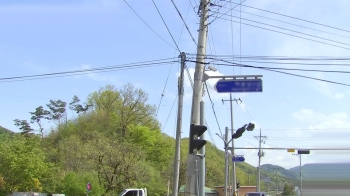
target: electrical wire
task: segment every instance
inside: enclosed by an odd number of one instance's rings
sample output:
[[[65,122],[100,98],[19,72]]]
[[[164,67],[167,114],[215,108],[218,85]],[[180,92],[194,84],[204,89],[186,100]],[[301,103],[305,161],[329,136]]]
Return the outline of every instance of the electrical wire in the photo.
[[[165,94],[165,91],[168,81],[172,67],[172,64],[171,64],[166,80],[161,96],[160,102],[159,102],[156,113],[156,118],[158,115],[159,109],[162,101]],[[183,25],[181,30],[178,42],[179,43],[182,36],[184,25]],[[190,6],[188,6],[188,7],[185,20],[187,19],[188,14]],[[174,57],[174,59],[177,51],[177,50],[175,50]]]
[[[192,34],[189,29],[189,28],[186,23],[177,7],[173,0],[170,1],[173,3],[173,4],[180,17],[184,24],[187,30],[196,46],[197,46],[197,44]]]
[[[311,69],[305,69],[289,68],[275,67],[271,67],[253,66],[249,65],[239,64],[225,60],[216,58],[207,57],[207,59],[212,59],[216,61],[221,61],[230,64],[221,64],[219,65],[234,66],[248,67],[255,68],[265,69],[278,70],[296,71],[317,72],[330,73],[334,73],[349,74],[350,72],[350,71],[345,71],[333,70],[329,70]],[[253,62],[255,62],[254,60]]]
[[[222,16],[216,17],[211,21],[207,24],[209,25],[215,21],[216,20],[222,17],[224,15],[220,15]],[[239,4],[232,8],[233,9],[237,7],[242,4],[242,3],[246,1],[247,0],[244,0],[239,3]],[[232,3],[234,2],[228,1],[226,2],[231,3]],[[230,10],[224,13],[227,14],[229,11],[230,13]],[[226,3],[223,7],[226,5],[227,5]],[[218,10],[215,12],[218,12],[219,8]],[[238,3],[233,3],[236,4]]]
[[[343,29],[327,25],[311,21],[295,17],[286,15],[285,14],[281,14],[279,13],[266,10],[259,8],[254,7],[246,5],[240,4],[242,6],[257,10],[266,12],[271,13],[273,14],[282,16],[298,20],[305,22],[306,22],[314,24],[321,26],[330,28],[335,29],[341,31],[347,32],[349,33],[350,31],[348,30]],[[229,1],[226,0],[221,0],[227,2]],[[237,4],[239,3],[235,3],[234,2],[232,3]]]
[[[176,47],[179,52],[180,54],[181,52],[174,38],[167,25],[164,19],[157,6],[155,2],[153,1],[155,0],[152,0],[153,3],[163,22],[168,31],[168,32],[170,35],[173,41],[176,46]]]
[[[339,48],[346,49],[346,50],[350,50],[350,48],[344,47],[337,45],[332,44],[325,42],[319,41],[317,40],[304,37],[292,34],[279,31],[271,29],[258,26],[250,24],[240,22],[231,20],[229,19],[222,19],[224,20],[228,20],[232,22],[238,23],[249,26],[262,29],[270,31],[277,33],[286,35],[299,38],[302,39],[315,42],[320,43],[327,45],[332,46]]]
[[[249,55],[241,56],[237,55],[233,57],[236,58],[248,59],[259,60],[287,60],[306,61],[350,61],[350,57],[340,57],[320,56],[257,56]],[[211,54],[201,55],[204,57],[232,58],[232,56],[231,54],[227,55],[219,55]],[[186,53],[187,56],[197,56],[197,54],[191,53]]]
[[[10,77],[0,78],[0,82],[17,81],[29,80],[34,78],[35,79],[39,79],[50,78],[45,76],[49,76],[54,77],[71,76],[78,75],[95,73],[102,72],[106,72],[116,70],[122,70],[140,68],[154,66],[164,64],[169,64],[178,61],[170,61],[168,60],[173,58],[167,58],[169,59],[164,59],[149,61],[147,61],[136,63],[123,64],[114,66],[103,67],[87,69],[75,70],[71,71],[57,72],[42,74],[31,75],[17,76]]]
[[[163,129],[164,131],[167,124],[169,118],[172,112],[172,111],[177,99],[178,99],[178,97],[177,95],[173,103],[170,111],[167,118],[165,123],[163,127]]]
[[[320,81],[335,84],[346,86],[350,86],[350,84],[343,83],[337,82],[332,81],[328,80],[321,79],[307,76],[285,72],[274,70],[270,68],[266,68],[253,66],[248,65],[236,64],[229,64],[231,65],[225,64],[221,64],[219,65],[234,66],[238,66],[250,68],[260,69],[264,70],[269,71],[280,73],[293,76],[305,78]],[[195,62],[197,61],[193,61],[191,62]],[[200,63],[202,62],[197,62]]]
[[[171,47],[175,49],[177,49],[169,43],[164,39],[149,26],[136,11],[128,4],[126,0],[124,0],[124,1],[133,12],[138,16],[140,20],[142,20],[143,23],[153,32],[161,39]]]
[[[296,24],[284,21],[271,18],[260,15],[247,12],[239,10],[233,9],[232,11],[238,12],[254,16],[261,18],[267,19],[269,20],[278,22],[299,27],[311,30],[320,32],[341,37],[346,38],[350,38],[350,37],[338,34],[325,31],[316,29],[315,28],[311,28],[306,26]],[[215,13],[219,13],[221,12],[217,12],[211,11]]]
[[[212,100],[209,92],[208,89],[206,82],[203,84],[205,84],[209,99],[211,103],[212,109],[216,120],[221,136],[222,134],[222,133],[218,120],[214,107],[214,104]]]
[[[349,44],[342,42],[336,41],[329,39],[313,35],[305,33],[299,32],[300,31],[291,30],[286,28],[280,27],[273,25],[268,24],[256,21],[244,18],[237,17],[233,16],[230,17],[233,18],[231,17],[236,18],[237,18],[252,22],[263,25],[276,28],[288,31],[295,33],[301,34],[304,35],[309,36],[320,39],[332,42],[341,44],[345,45],[350,46],[350,44]],[[221,18],[224,20],[234,21],[231,19]],[[227,14],[226,14],[226,16],[231,16]],[[242,23],[240,22],[239,22],[240,24]]]

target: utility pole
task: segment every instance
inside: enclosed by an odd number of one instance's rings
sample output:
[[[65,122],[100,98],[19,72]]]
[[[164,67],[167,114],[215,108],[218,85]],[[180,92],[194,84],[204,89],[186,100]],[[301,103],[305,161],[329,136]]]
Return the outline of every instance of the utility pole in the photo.
[[[199,196],[205,196],[205,146],[203,146],[200,150],[200,154],[202,155],[202,159],[199,162]],[[205,105],[204,101],[201,101],[200,104],[200,125],[205,125]],[[200,139],[205,140],[205,133],[203,133],[200,137]]]
[[[224,190],[224,196],[227,196],[228,179],[228,148],[227,150],[228,145],[227,147],[228,143],[227,145],[228,139],[228,127],[226,127],[225,130],[225,175]]]
[[[224,196],[227,196],[228,177],[228,164],[229,166],[228,161],[228,142],[229,144],[228,137],[228,127],[225,127],[225,133],[224,138],[221,136],[217,134],[224,142],[225,154],[224,156],[225,160],[225,164],[224,179],[225,177],[224,182]]]
[[[234,196],[238,195],[236,193],[237,190],[236,189],[236,171],[235,162],[232,161],[232,188],[233,196]],[[232,99],[232,95],[230,92],[230,107],[231,123],[231,133],[233,136],[234,132],[233,115]],[[231,142],[232,146],[231,153],[233,157],[235,155],[234,150],[234,140],[233,138]]]
[[[258,155],[259,159],[258,164],[258,175],[257,184],[256,191],[259,192],[260,192],[260,186],[261,182],[260,184],[261,168],[261,157],[265,155],[264,154],[261,150],[261,143],[265,143],[265,140],[263,140],[268,138],[265,136],[261,136],[261,128],[260,130],[260,135],[258,136],[254,136],[255,138],[259,138],[259,148]]]
[[[302,196],[302,173],[301,160],[301,156],[302,158],[301,154],[299,154],[300,162],[300,196]]]
[[[181,69],[179,78],[178,83],[178,97],[179,95],[178,104],[178,112],[177,121],[176,142],[175,152],[174,165],[174,171],[173,182],[172,195],[174,196],[178,196],[179,175],[180,164],[181,144],[182,121],[183,98],[184,90],[184,73],[186,56],[184,52],[183,51],[180,55],[181,59]]]
[[[231,123],[231,135],[235,134],[234,133],[234,127],[233,110],[232,101],[236,101],[237,102],[242,100],[238,99],[232,99],[232,93],[230,93],[230,99],[228,100],[222,100],[222,102],[227,101],[231,102],[230,103],[230,107]],[[237,195],[236,194],[236,176],[236,171],[235,162],[232,161],[232,188],[233,196]],[[231,149],[231,153],[233,157],[234,155],[234,141],[232,138],[231,143],[232,147]]]
[[[275,189],[276,193],[276,196],[278,195],[278,185],[277,174],[278,168],[275,168],[276,174],[276,186],[275,187],[276,191]]]
[[[298,156],[299,156],[300,166],[299,165],[300,169],[300,175],[299,173],[300,177],[300,187],[299,188],[300,196],[302,196],[302,174],[301,159],[301,154],[292,154]]]
[[[205,59],[206,51],[206,47],[208,27],[208,20],[207,22],[208,14],[208,9],[210,0],[201,0],[199,7],[200,15],[201,13],[200,19],[198,39],[197,45],[197,49],[196,66],[194,76],[194,84],[192,101],[191,118],[190,124],[199,125],[200,117],[200,103],[202,99],[203,93],[203,76]],[[187,160],[186,184],[185,196],[192,196],[196,195],[196,188],[195,186],[196,182],[195,165],[195,161],[197,158],[197,156],[193,154],[189,154]]]

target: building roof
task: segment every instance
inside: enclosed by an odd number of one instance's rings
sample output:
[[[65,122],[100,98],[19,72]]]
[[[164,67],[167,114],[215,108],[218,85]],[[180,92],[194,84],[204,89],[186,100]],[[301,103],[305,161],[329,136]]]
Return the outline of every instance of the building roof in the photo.
[[[205,193],[217,193],[217,191],[215,191],[215,190],[208,187],[205,187]],[[179,190],[179,193],[184,193],[185,191],[185,185],[182,185]]]

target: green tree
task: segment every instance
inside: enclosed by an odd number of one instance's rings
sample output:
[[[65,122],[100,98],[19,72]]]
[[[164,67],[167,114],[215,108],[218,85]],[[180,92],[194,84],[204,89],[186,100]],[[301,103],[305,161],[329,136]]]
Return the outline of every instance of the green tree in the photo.
[[[42,120],[45,119],[50,119],[49,114],[50,116],[50,112],[46,110],[44,110],[42,106],[40,106],[36,108],[35,112],[30,112],[31,116],[32,115],[31,119],[31,123],[37,123],[39,127],[39,130],[38,130],[41,135],[42,139],[44,136],[44,128],[42,124]]]
[[[32,190],[37,191],[41,191],[42,189],[40,179],[49,173],[50,164],[45,161],[46,157],[40,146],[40,142],[39,138],[35,137],[28,138],[16,137],[18,138],[10,139],[5,141],[1,141],[0,146],[0,173],[2,178],[5,183],[5,190],[9,192],[12,191],[28,191]]]
[[[65,118],[66,118],[65,120],[67,123],[66,108],[67,103],[59,99],[55,101],[51,100],[50,99],[50,103],[46,105],[50,110],[50,120],[53,120],[57,122],[59,126],[61,124],[61,120]]]
[[[119,125],[118,130],[123,138],[127,135],[128,126],[133,125],[140,125],[147,126],[155,130],[159,129],[159,122],[155,119],[154,115],[156,110],[155,106],[147,104],[148,99],[148,95],[144,91],[140,89],[136,89],[132,84],[126,84],[119,90],[114,87],[115,86],[109,85],[99,89],[99,91],[90,94],[88,100],[88,104],[93,106],[97,110],[102,110],[106,112],[107,116],[114,114]]]
[[[69,104],[69,108],[77,113],[83,112],[83,113],[89,110],[91,106],[86,104],[84,106],[80,104],[80,99],[75,95],[72,100]]]
[[[16,123],[14,123],[21,131],[21,133],[27,136],[29,136],[29,134],[33,132],[33,130],[30,125],[27,121],[28,120],[23,120],[15,119],[14,122]]]
[[[285,183],[284,186],[283,191],[283,195],[294,195],[295,193],[294,189],[293,188],[289,183]]]

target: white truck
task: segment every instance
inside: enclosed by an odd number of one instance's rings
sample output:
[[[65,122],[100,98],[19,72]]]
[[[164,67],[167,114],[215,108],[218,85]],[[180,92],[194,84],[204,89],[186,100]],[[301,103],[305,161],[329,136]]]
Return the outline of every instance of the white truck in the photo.
[[[125,189],[118,195],[121,196],[147,196],[147,189],[145,188],[135,189],[137,188],[127,188],[129,189]]]

